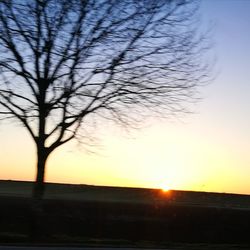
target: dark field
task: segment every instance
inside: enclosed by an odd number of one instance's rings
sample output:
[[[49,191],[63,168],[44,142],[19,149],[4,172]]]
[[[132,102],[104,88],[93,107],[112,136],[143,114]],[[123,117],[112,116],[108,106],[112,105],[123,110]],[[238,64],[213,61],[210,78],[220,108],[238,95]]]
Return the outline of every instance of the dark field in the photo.
[[[101,187],[77,185],[47,184],[45,199],[42,203],[42,208],[39,218],[40,243],[81,244],[96,246],[111,246],[155,247],[166,247],[170,246],[179,249],[241,249],[250,249],[250,197],[246,195],[220,194],[212,193],[173,191],[164,193],[160,190],[148,189]],[[28,182],[0,181],[0,243],[29,243],[29,227],[31,204],[30,198],[32,183]],[[185,248],[181,247],[185,244]]]

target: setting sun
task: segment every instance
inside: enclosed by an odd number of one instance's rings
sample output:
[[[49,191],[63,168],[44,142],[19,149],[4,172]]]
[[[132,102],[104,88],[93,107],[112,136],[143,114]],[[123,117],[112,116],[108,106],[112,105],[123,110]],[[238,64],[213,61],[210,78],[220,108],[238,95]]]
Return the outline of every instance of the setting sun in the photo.
[[[170,191],[170,188],[168,186],[165,186],[160,189],[164,192],[166,192]]]
[[[168,188],[164,188],[161,190],[165,193],[169,192],[169,189]]]

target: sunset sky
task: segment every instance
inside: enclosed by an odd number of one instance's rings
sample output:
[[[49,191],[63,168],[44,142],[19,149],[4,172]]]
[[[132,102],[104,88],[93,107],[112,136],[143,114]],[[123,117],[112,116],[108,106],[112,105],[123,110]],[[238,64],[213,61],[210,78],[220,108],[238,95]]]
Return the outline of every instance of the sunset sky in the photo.
[[[165,120],[150,118],[142,129],[129,133],[109,123],[105,124],[95,135],[99,140],[95,154],[88,153],[76,143],[71,143],[58,149],[50,156],[47,166],[46,181],[51,182],[103,185],[177,189],[182,190],[192,190],[250,194],[250,42],[250,1],[244,0],[203,0],[201,8],[202,28],[212,27],[213,53],[216,63],[213,74],[217,76],[214,81],[201,89],[201,97],[204,99],[194,106],[194,114],[182,115]],[[24,128],[20,127],[18,123],[0,123],[0,179],[25,180],[34,180],[35,172],[35,148],[33,142]]]

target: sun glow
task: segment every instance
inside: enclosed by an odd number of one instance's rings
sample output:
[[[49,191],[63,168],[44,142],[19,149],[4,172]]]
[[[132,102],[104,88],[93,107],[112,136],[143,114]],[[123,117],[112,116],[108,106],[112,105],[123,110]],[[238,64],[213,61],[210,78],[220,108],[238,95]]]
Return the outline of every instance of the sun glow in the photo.
[[[168,188],[164,188],[161,190],[165,193],[169,192],[169,189]]]
[[[166,193],[170,191],[170,188],[168,186],[164,186],[161,188],[162,192]]]

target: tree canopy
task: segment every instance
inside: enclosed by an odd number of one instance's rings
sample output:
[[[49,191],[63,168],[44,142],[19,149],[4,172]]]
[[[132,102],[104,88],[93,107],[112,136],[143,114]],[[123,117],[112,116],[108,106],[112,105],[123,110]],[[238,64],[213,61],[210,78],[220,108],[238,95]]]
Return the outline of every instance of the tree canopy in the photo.
[[[1,0],[0,5],[0,115],[1,119],[16,119],[25,127],[36,143],[40,168],[44,168],[47,157],[54,149],[75,138],[81,128],[88,126],[88,122],[94,119],[107,119],[127,124],[131,124],[139,117],[149,110],[159,112],[163,115],[184,111],[186,102],[193,98],[199,85],[207,78],[207,70],[203,55],[207,48],[206,39],[199,32],[197,18],[198,1],[192,0],[122,0],[15,0]]]

